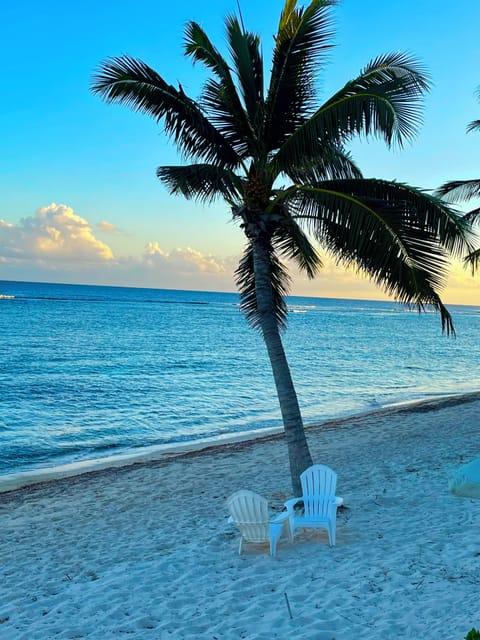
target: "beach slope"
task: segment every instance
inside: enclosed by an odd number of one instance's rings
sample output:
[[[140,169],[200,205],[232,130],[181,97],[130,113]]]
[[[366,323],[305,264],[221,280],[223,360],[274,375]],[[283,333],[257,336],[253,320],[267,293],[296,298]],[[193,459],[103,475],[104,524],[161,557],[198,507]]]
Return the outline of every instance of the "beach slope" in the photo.
[[[237,555],[238,533],[227,521],[226,497],[239,488],[249,488],[266,496],[278,511],[291,494],[286,447],[282,437],[224,446],[167,460],[79,476],[0,495],[0,638],[7,640],[46,640],[56,638],[116,639],[121,638],[232,640],[236,639],[357,640],[392,637],[399,639],[430,637],[439,640],[462,640],[471,627],[480,627],[478,596],[480,585],[480,501],[455,497],[447,491],[450,470],[480,454],[480,396],[474,395],[392,410],[328,424],[307,431],[314,461],[328,464],[338,472],[338,494],[344,496],[346,507],[338,512],[337,545],[330,549],[324,532],[313,531],[297,534],[295,545],[281,538],[276,559],[269,557],[266,549],[245,545],[245,555]]]

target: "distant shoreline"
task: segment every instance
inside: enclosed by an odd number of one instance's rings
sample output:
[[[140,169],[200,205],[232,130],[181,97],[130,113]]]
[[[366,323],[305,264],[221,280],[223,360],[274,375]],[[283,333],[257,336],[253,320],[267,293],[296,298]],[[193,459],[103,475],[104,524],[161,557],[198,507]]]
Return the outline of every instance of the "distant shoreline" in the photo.
[[[9,285],[15,284],[24,285],[70,286],[77,287],[123,289],[146,291],[152,290],[155,291],[180,292],[196,294],[225,294],[239,296],[238,290],[234,288],[230,290],[200,289],[180,289],[165,287],[154,287],[127,285],[92,283],[94,284],[64,282],[0,279],[0,284],[5,283]],[[403,307],[409,306],[386,296],[370,297],[338,297],[324,294],[320,295],[316,295],[311,292],[306,293],[295,293],[287,295],[287,300],[299,298],[309,298],[317,300],[361,302],[372,302],[396,304]],[[480,311],[480,305],[476,305],[467,303],[451,302],[446,302],[447,307],[457,307],[478,308]],[[3,298],[10,299],[10,295],[7,295]]]
[[[35,485],[48,483],[89,474],[94,474],[116,470],[135,465],[164,463],[174,459],[232,448],[249,447],[258,443],[284,438],[283,427],[271,428],[228,434],[184,442],[144,447],[136,451],[107,457],[81,461],[40,469],[15,473],[0,475],[0,494],[19,490]],[[345,417],[332,419],[317,423],[306,425],[307,434],[320,430],[333,429],[350,424],[354,425],[370,418],[407,413],[422,413],[440,410],[445,407],[460,405],[480,400],[480,391],[462,394],[442,396],[427,399],[407,401]]]

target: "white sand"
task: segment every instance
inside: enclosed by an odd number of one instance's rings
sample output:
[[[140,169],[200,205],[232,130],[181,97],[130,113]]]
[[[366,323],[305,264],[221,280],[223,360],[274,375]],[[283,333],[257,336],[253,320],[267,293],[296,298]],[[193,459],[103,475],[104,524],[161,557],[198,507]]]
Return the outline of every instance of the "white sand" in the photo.
[[[399,410],[382,412],[308,431],[314,461],[331,465],[339,474],[338,490],[349,508],[338,512],[337,547],[328,547],[325,532],[300,533],[293,545],[283,538],[274,559],[262,548],[246,546],[247,554],[237,556],[238,533],[227,521],[225,499],[238,488],[250,488],[266,496],[277,509],[291,495],[286,448],[282,437],[252,444],[238,444],[170,460],[85,475],[0,495],[0,640],[46,640],[60,638],[119,639],[220,639],[371,640],[376,638],[462,640],[472,627],[480,628],[480,502],[451,496],[447,482],[450,470],[480,454],[480,395]],[[293,619],[288,614],[284,593],[288,593]]]

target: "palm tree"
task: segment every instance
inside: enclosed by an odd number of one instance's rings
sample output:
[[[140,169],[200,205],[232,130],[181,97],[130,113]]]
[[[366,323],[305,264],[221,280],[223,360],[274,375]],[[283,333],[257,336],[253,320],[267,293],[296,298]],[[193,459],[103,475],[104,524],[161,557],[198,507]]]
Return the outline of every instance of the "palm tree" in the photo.
[[[452,318],[438,295],[447,271],[449,253],[460,253],[467,241],[468,225],[441,200],[404,184],[376,179],[364,179],[344,145],[355,135],[379,136],[389,145],[402,145],[415,135],[420,119],[420,101],[430,84],[419,63],[401,52],[379,56],[320,107],[317,97],[317,73],[323,69],[332,45],[332,9],[336,0],[312,0],[306,7],[297,7],[297,0],[286,0],[275,37],[271,73],[267,88],[259,36],[244,29],[243,21],[232,15],[225,19],[230,64],[221,54],[198,23],[191,21],[185,27],[184,51],[196,63],[202,63],[211,74],[198,101],[188,97],[181,86],[173,87],[143,61],[127,56],[109,58],[101,64],[94,77],[92,91],[107,102],[124,104],[162,123],[189,165],[158,167],[157,175],[171,193],[208,204],[219,197],[229,205],[232,216],[246,235],[246,245],[236,273],[242,309],[251,325],[262,332],[273,372],[285,430],[294,494],[300,496],[299,474],[312,463],[304,431],[300,410],[281,338],[287,319],[286,297],[290,282],[285,261],[291,261],[312,279],[323,266],[317,247],[323,248],[344,265],[354,265],[394,297],[421,310],[428,304],[440,312],[443,331],[453,332]]]
[[[468,179],[466,180],[457,180],[444,183],[437,191],[438,197],[446,197],[453,202],[469,201],[473,199],[480,198],[480,179]],[[474,270],[480,261],[480,249],[477,248],[469,253],[465,261],[470,264]],[[480,221],[480,208],[476,207],[465,215],[465,219],[473,223]],[[467,133],[474,131],[480,131],[480,120],[473,120],[467,127]],[[480,87],[477,91],[477,95],[480,99]]]

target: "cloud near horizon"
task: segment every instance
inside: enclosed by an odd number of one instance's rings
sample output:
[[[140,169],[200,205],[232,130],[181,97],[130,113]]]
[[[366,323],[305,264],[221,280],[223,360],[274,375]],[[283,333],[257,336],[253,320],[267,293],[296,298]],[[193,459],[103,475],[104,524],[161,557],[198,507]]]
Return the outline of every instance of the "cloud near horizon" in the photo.
[[[96,226],[103,231],[107,233],[112,234],[117,233],[119,230],[115,225],[107,221],[102,221],[96,224]]]
[[[78,215],[68,205],[52,203],[37,210],[33,216],[24,218],[16,225],[0,220],[0,262],[2,266],[0,278],[31,280],[82,282],[131,286],[147,286],[173,288],[187,287],[200,288],[212,288],[219,287],[229,289],[233,287],[232,270],[229,260],[223,260],[211,255],[205,255],[190,247],[166,251],[155,241],[147,243],[142,255],[130,257],[116,256],[109,245],[95,237],[93,225],[86,219]],[[94,226],[111,234],[118,232],[118,227],[104,220]]]
[[[166,252],[159,246],[158,242],[149,242],[146,246],[143,256],[145,263],[149,268],[174,270],[185,274],[199,272],[203,273],[222,274],[227,273],[227,268],[225,262],[210,255],[206,256],[195,250],[189,247],[184,249],[177,248],[170,252]]]
[[[93,225],[66,205],[53,203],[37,210],[33,216],[24,218],[16,225],[0,219],[0,279],[41,281],[158,288],[235,291],[234,275],[240,256],[222,257],[204,254],[191,247],[167,250],[154,240],[147,243],[142,254],[137,256],[117,256],[109,245],[94,236],[94,226],[113,235],[119,230],[113,224],[103,221]],[[313,282],[292,267],[292,295],[368,299],[388,299],[386,295],[369,280],[339,266],[334,259],[324,255],[324,267]],[[478,295],[479,287],[478,278],[473,278],[457,263],[452,270],[447,287],[441,296],[449,304],[479,304]]]
[[[114,256],[110,247],[95,237],[90,223],[85,219],[74,213],[73,209],[67,205],[53,203],[38,209],[33,216],[23,218],[18,225],[9,224],[4,221],[0,222],[2,231],[0,235],[0,255],[4,262],[13,261],[46,264],[69,263],[74,264],[83,263],[103,263],[113,260]]]

